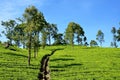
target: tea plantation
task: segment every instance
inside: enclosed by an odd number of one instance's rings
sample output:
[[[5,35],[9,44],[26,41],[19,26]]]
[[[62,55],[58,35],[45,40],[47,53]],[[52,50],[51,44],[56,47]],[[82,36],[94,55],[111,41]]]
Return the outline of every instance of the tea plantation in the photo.
[[[28,67],[27,61],[28,57],[27,59],[28,53],[27,55],[27,50],[23,49],[16,48],[15,50],[5,49],[5,48],[1,46],[0,49],[0,80],[38,80],[37,78],[39,70],[40,65],[40,61],[43,55],[48,54],[51,52],[50,50],[58,48],[64,48],[64,50],[62,50],[56,51],[54,55],[50,57],[49,67],[50,67],[51,80],[120,80],[120,49],[118,48],[98,48],[84,47],[76,46],[72,47],[68,46],[48,46],[44,49],[40,49],[38,54],[37,58],[34,58],[32,53],[31,65],[29,66]]]

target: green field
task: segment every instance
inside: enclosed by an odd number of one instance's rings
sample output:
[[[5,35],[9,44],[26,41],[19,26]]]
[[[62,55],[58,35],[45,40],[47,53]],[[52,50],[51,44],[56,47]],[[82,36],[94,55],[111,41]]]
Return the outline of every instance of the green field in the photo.
[[[40,62],[39,62],[43,55],[52,52],[49,50],[59,48],[64,48],[64,50],[62,50],[56,51],[54,55],[52,56],[51,56],[49,64],[51,72],[51,80],[120,80],[120,49],[118,48],[91,48],[76,46],[72,47],[68,46],[49,46],[44,49],[40,49],[37,59],[33,58],[33,53],[32,55],[31,66],[28,66],[27,63],[27,50],[19,49],[16,50],[18,51],[14,51],[2,48],[1,46],[0,49],[0,80],[38,80],[37,77],[38,75]]]

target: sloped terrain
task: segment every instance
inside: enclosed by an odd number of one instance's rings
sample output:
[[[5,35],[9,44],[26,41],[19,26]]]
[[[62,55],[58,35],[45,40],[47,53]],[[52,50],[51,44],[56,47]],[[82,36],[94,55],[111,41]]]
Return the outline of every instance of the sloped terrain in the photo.
[[[72,47],[68,46],[49,46],[44,49],[40,49],[38,56],[36,59],[32,57],[31,62],[31,66],[28,66],[27,63],[27,50],[19,49],[18,49],[15,51],[7,49],[5,49],[2,47],[0,47],[0,80],[37,80],[37,76],[38,76],[40,62],[39,62],[44,54],[48,54],[51,52],[50,50],[58,48],[64,48],[64,50],[62,50],[56,51],[54,55],[52,56],[51,56],[49,64],[51,72],[51,80],[119,80],[120,78],[120,49],[110,48],[91,48],[76,46]],[[32,55],[33,57],[33,54]]]

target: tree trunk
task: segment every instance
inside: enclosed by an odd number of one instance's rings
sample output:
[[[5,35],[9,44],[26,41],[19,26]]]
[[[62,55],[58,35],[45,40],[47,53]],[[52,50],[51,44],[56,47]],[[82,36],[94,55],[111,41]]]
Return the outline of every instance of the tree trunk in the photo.
[[[31,34],[29,35],[29,39],[28,52],[28,65],[30,65],[31,55],[31,43],[32,41]]]
[[[39,44],[39,32],[35,32],[35,35],[36,37],[34,41],[34,58],[38,57],[37,56]]]
[[[50,33],[48,38],[49,40],[49,45],[51,45],[51,42]]]
[[[34,58],[36,58],[37,49],[34,45]]]

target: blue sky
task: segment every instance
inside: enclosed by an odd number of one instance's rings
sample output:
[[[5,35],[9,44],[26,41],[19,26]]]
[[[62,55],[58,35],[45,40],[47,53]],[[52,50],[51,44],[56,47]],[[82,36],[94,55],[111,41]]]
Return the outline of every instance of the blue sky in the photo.
[[[0,11],[1,9],[0,16],[0,22],[1,20],[5,21],[10,19],[14,19],[18,17],[21,17],[26,7],[30,6],[28,5],[33,5],[37,7],[39,10],[40,11],[44,13],[45,18],[48,22],[57,24],[57,26],[59,30],[59,32],[64,33],[66,28],[67,28],[68,23],[72,21],[73,22],[75,22],[81,25],[83,28],[88,39],[88,42],[90,42],[90,40],[95,40],[97,32],[99,29],[102,30],[105,36],[105,43],[103,43],[103,46],[110,46],[110,43],[112,40],[111,28],[116,26],[117,30],[120,26],[119,24],[120,20],[120,0],[2,0],[0,3]],[[1,37],[0,39],[4,41],[6,40],[5,37]],[[2,25],[1,27],[0,25],[0,31],[4,30],[3,29]]]

